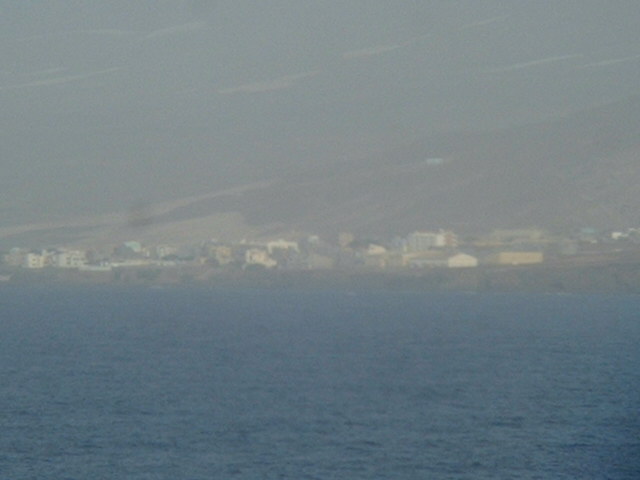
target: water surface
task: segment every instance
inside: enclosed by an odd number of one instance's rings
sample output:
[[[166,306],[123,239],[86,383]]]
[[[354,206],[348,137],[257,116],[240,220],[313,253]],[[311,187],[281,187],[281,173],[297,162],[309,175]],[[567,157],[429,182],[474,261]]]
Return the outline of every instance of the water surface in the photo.
[[[640,296],[489,295],[271,290],[217,290],[190,288],[104,287],[4,287],[0,289],[0,474],[3,478],[74,479],[101,478],[153,479],[270,478],[313,479],[535,478],[634,479],[640,471]]]

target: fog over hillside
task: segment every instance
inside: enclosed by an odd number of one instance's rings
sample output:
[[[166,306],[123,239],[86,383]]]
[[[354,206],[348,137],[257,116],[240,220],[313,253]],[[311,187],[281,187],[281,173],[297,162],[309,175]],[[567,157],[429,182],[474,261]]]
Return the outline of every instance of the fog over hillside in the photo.
[[[470,230],[486,227],[536,225],[551,228],[635,226],[639,225],[640,100],[640,3],[633,1],[415,1],[359,0],[318,2],[311,0],[153,0],[96,2],[64,0],[25,2],[0,2],[0,145],[0,229],[29,224],[67,225],[115,224],[141,208],[158,226],[206,218],[242,233],[292,230],[382,232],[441,227]],[[205,232],[207,222],[189,228]]]

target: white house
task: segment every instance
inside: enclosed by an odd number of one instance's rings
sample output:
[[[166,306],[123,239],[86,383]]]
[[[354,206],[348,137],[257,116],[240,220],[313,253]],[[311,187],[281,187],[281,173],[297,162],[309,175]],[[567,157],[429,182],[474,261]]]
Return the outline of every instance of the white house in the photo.
[[[86,253],[83,251],[79,251],[69,250],[58,253],[54,258],[54,266],[61,268],[78,268],[85,264],[86,264]]]
[[[462,253],[460,253],[447,258],[447,266],[450,268],[461,268],[478,267],[478,259],[470,255]]]
[[[34,253],[27,253],[23,258],[23,267],[30,269],[37,269],[45,267],[45,255]]]
[[[438,232],[416,231],[406,237],[406,248],[408,252],[421,252],[436,248],[455,247],[457,243],[456,235],[453,232],[440,229]]]
[[[247,266],[252,265],[261,265],[267,268],[272,268],[276,266],[277,262],[270,257],[267,251],[257,248],[251,248],[245,251],[245,263]]]
[[[282,239],[278,239],[280,240],[270,241],[267,244],[267,250],[269,254],[272,254],[274,250],[281,250],[285,251],[290,250],[297,252],[299,252],[299,246],[297,242],[293,241],[289,241]]]

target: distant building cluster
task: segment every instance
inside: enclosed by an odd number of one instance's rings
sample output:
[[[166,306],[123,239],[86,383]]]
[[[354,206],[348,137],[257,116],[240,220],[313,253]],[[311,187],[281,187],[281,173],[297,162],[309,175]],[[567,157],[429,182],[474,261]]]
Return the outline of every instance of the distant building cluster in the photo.
[[[34,270],[52,268],[96,272],[108,272],[118,269],[155,267],[167,269],[185,265],[206,267],[211,270],[307,270],[352,269],[387,270],[440,268],[456,269],[473,268],[484,265],[493,266],[517,266],[541,264],[549,261],[564,262],[589,262],[610,254],[640,246],[640,229],[632,228],[603,235],[591,229],[583,229],[571,236],[553,236],[544,230],[534,228],[514,230],[496,230],[484,235],[461,237],[451,230],[421,230],[386,240],[361,238],[346,232],[339,235],[335,241],[329,242],[316,235],[300,235],[264,241],[219,242],[213,239],[190,245],[153,244],[149,246],[133,239],[107,248],[82,248],[62,247],[31,250],[17,247],[5,252],[2,258],[5,267]]]

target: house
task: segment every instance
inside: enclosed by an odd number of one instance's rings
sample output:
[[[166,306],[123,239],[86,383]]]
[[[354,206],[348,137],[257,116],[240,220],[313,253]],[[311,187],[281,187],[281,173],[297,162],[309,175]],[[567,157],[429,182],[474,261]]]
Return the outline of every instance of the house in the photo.
[[[245,251],[245,266],[260,265],[266,268],[272,268],[277,266],[277,262],[270,257],[267,251],[259,248],[250,248]]]
[[[86,253],[83,251],[67,250],[57,253],[55,256],[53,265],[59,268],[78,268],[83,265],[87,263]]]
[[[406,243],[408,253],[409,252],[420,252],[429,250],[434,248],[445,247],[445,240],[444,235],[440,233],[421,231],[417,231],[407,236]]]
[[[460,253],[447,258],[447,266],[450,268],[469,268],[478,266],[478,259],[470,255],[462,253]]]
[[[267,244],[267,250],[270,255],[274,253],[275,250],[289,251],[299,252],[299,246],[297,242],[293,241],[287,241],[283,239],[279,239],[274,241],[269,241]]]
[[[36,253],[28,253],[23,256],[23,262],[22,267],[30,269],[37,269],[44,268],[45,264],[45,255],[40,254]]]
[[[452,248],[457,246],[457,237],[453,232],[440,229],[438,232],[417,231],[407,236],[406,241],[406,250],[409,252],[421,252],[436,248]]]

